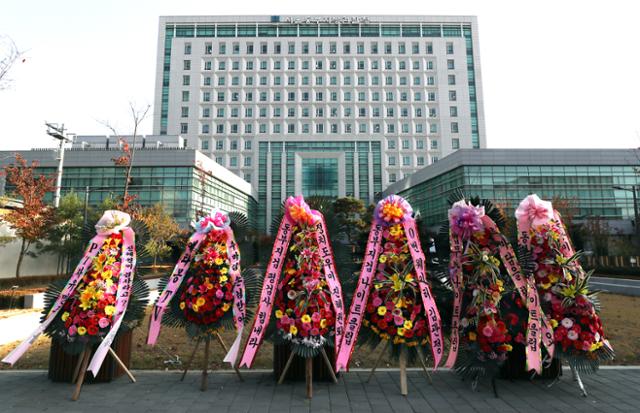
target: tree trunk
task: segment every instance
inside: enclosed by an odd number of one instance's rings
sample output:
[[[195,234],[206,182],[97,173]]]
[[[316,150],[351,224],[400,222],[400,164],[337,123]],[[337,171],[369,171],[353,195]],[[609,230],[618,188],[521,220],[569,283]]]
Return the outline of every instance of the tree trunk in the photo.
[[[23,237],[20,252],[17,263],[16,270],[16,278],[19,278],[20,274],[20,270],[23,259],[25,253],[28,248],[28,244],[25,248],[26,242],[26,241]]]

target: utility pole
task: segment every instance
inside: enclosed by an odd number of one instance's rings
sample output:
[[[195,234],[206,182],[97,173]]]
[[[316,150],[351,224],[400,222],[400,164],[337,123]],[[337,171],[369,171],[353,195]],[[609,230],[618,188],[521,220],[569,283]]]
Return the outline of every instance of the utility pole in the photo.
[[[72,138],[65,134],[64,124],[60,125],[52,123],[45,122],[47,129],[46,133],[55,139],[59,140],[59,154],[56,181],[56,185],[54,197],[54,207],[59,208],[63,169],[64,157],[64,144],[72,141]]]

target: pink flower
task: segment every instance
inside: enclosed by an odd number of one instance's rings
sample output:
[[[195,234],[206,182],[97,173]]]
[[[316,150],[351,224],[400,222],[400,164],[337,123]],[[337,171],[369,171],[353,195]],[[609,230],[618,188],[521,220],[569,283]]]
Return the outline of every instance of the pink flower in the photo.
[[[489,325],[485,325],[485,326],[482,330],[483,335],[487,337],[491,337],[493,330]]]
[[[378,307],[382,304],[382,299],[378,296],[376,296],[373,300],[372,302],[373,306]]]
[[[71,336],[72,336],[76,335],[77,331],[77,327],[75,325],[71,325],[68,330],[68,334]]]
[[[221,299],[224,297],[224,293],[221,289],[217,290],[215,294],[216,298]]]
[[[301,224],[311,225],[315,223],[317,217],[313,215],[312,211],[308,204],[304,200],[303,196],[300,195],[295,197],[289,197],[285,202],[285,215],[292,221]]]
[[[574,321],[569,318],[564,318],[561,322],[562,326],[568,329],[570,329],[573,325],[574,323],[572,322]]]
[[[320,322],[321,318],[320,314],[318,312],[314,312],[311,317],[312,321],[315,322]]]
[[[401,317],[394,316],[393,320],[396,325],[403,325],[404,323],[404,319],[405,318]]]
[[[314,336],[318,336],[320,333],[318,328],[312,328],[310,332],[310,334]]]
[[[411,216],[413,211],[409,203],[402,197],[395,195],[391,195],[378,202],[374,211],[374,220],[379,224],[396,224]]]
[[[577,332],[573,330],[569,330],[567,334],[567,338],[571,340],[576,340],[578,338],[578,334]]]
[[[469,238],[473,232],[481,231],[484,227],[481,219],[485,214],[484,207],[480,206],[476,207],[464,200],[462,200],[453,204],[452,208],[448,211],[449,222],[452,233],[465,239]]]
[[[515,216],[518,222],[518,227],[520,231],[527,230],[532,226],[536,227],[548,223],[554,216],[553,208],[551,202],[541,200],[535,193],[526,197],[519,205],[515,212]]]
[[[110,322],[107,318],[100,318],[98,324],[100,327],[101,328],[105,328],[109,326]]]

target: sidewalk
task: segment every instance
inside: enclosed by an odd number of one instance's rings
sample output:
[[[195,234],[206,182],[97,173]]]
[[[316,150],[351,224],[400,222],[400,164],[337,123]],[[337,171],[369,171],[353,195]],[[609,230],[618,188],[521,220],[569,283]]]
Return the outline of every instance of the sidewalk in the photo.
[[[370,383],[365,383],[368,371],[353,371],[342,376],[337,385],[326,383],[314,383],[314,398],[310,401],[305,399],[304,382],[288,383],[277,386],[271,373],[243,371],[245,383],[239,382],[235,375],[226,372],[214,373],[209,376],[209,391],[199,392],[200,375],[193,372],[182,383],[178,372],[136,371],[137,383],[132,385],[124,377],[110,384],[85,385],[79,401],[73,403],[70,398],[73,389],[71,385],[49,382],[44,371],[0,371],[0,411],[27,412],[39,411],[72,413],[77,412],[173,412],[254,412],[258,413],[315,412],[360,412],[364,413],[413,412],[568,412],[607,412],[638,411],[640,404],[640,368],[611,368],[601,370],[599,374],[582,377],[590,396],[583,398],[567,370],[561,382],[548,390],[544,381],[528,382],[497,381],[500,398],[494,398],[488,380],[481,384],[477,392],[471,391],[469,382],[463,382],[450,371],[440,371],[433,376],[433,386],[428,384],[421,371],[409,370],[409,394],[406,398],[399,394],[398,370],[378,371]]]

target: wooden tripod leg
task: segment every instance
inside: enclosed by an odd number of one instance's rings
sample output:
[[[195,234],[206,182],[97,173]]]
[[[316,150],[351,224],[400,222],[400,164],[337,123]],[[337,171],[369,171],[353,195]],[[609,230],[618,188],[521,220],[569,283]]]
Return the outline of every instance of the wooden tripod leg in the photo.
[[[190,367],[195,356],[197,350],[199,346],[201,339],[199,338],[196,343],[188,361],[186,365],[183,373],[181,377],[180,381],[184,381],[186,375]]]
[[[385,340],[385,343],[382,350],[373,367],[365,383],[369,383],[373,376],[382,358],[383,357],[388,346],[388,341]]]
[[[225,353],[225,355],[229,351],[225,343],[222,338],[218,332],[216,332],[216,336]],[[245,381],[244,380],[239,370],[236,365],[232,366],[238,377],[241,382]]]
[[[400,352],[399,366],[400,368],[400,386],[401,394],[405,397],[408,393],[407,378],[407,350],[405,346],[402,346]]]
[[[131,372],[118,356],[114,350],[110,347],[109,348],[109,353],[125,372],[128,376],[132,383],[136,383],[136,379],[135,378]]]
[[[81,353],[79,354],[72,378],[71,383],[76,383],[78,379],[79,371],[80,373],[80,368],[84,359],[84,355],[87,347],[85,346]]]
[[[294,351],[293,353],[292,351],[286,363],[284,368],[278,381],[278,384],[282,384],[289,369],[295,355]]]
[[[311,399],[313,396],[313,358],[310,357],[305,359],[305,367],[306,389],[306,398]]]
[[[418,344],[416,348],[418,355],[419,360],[420,358],[421,365],[425,374],[430,385],[433,385],[432,378],[428,370],[422,350]]]
[[[79,372],[76,384],[74,391],[72,395],[72,401],[77,401],[80,395],[81,390],[86,374],[86,370],[90,360],[91,352],[92,352],[90,348],[86,348],[82,356],[82,361]]]
[[[329,371],[332,378],[333,382],[337,384],[338,382],[337,378],[335,373],[331,362],[324,348],[325,347],[321,347],[321,353]]]
[[[208,370],[209,358],[210,342],[210,338],[208,335],[205,341],[205,352],[203,368],[202,374],[201,385],[201,391],[206,391],[208,386]]]

